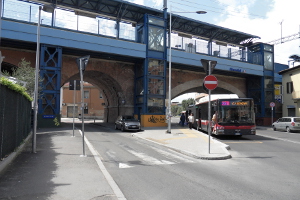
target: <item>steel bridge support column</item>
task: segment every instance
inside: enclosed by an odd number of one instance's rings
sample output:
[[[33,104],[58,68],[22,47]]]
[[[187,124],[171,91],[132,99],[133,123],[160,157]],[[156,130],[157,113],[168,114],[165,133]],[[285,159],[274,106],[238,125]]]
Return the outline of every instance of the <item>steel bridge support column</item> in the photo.
[[[40,77],[42,78],[42,82],[40,85],[42,89],[39,94],[38,103],[38,127],[50,127],[59,126],[60,122],[60,98],[61,78],[62,56],[62,48],[54,46],[46,45],[41,45],[40,66]]]

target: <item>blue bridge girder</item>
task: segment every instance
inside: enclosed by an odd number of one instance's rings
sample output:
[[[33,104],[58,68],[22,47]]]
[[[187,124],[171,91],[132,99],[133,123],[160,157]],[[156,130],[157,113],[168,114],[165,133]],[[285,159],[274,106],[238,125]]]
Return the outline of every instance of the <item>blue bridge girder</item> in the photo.
[[[40,39],[42,44],[45,44],[62,47],[63,53],[80,56],[88,53],[92,56],[90,57],[133,62],[138,62],[142,60],[146,57],[146,44],[123,40],[119,40],[112,38],[103,37],[95,35],[89,35],[84,33],[71,31],[72,30],[63,30],[59,28],[50,27],[46,26],[42,26]],[[191,53],[185,51],[172,48],[172,68],[176,69],[177,68],[195,71],[203,71],[200,60],[203,59],[210,59],[217,60],[218,64],[215,69],[216,71],[221,70],[222,74],[227,73],[233,73],[232,69],[238,69],[246,74],[249,74],[261,76],[263,75],[263,69],[261,65],[253,64],[236,60],[224,59],[219,57],[201,54]],[[36,46],[36,25],[17,21],[3,20],[2,25],[2,46],[15,46],[20,48],[35,50]]]

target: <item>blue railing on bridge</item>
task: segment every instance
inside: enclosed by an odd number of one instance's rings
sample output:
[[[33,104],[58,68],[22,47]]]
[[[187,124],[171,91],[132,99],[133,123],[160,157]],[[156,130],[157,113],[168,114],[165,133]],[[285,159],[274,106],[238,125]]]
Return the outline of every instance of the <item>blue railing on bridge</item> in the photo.
[[[54,27],[78,31],[106,37],[117,38],[117,30],[116,21],[111,19],[99,16],[100,17],[93,18],[77,15],[71,10],[60,8],[56,8],[53,19],[52,21],[52,14],[42,11],[41,18],[42,20],[40,24]],[[262,56],[260,52],[255,53],[237,48],[219,45],[213,42],[212,45],[212,51],[209,53],[208,41],[195,38],[187,38],[179,36],[176,34],[172,34],[172,48],[190,53],[198,53],[223,58],[241,61],[259,65],[262,65]],[[30,2],[26,2],[15,0],[3,0],[3,6],[2,17],[4,18],[33,23],[38,23],[38,8],[41,4]],[[137,42],[137,36],[136,27],[133,27],[131,23],[120,22],[119,39],[127,40]]]

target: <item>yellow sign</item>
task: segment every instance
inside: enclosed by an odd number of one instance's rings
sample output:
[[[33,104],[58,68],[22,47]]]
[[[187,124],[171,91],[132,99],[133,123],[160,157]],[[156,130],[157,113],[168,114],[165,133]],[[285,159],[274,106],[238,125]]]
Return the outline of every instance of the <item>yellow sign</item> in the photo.
[[[141,115],[141,126],[144,127],[160,127],[167,126],[167,122],[166,117],[165,115]]]
[[[281,95],[282,94],[281,89],[281,85],[279,84],[274,84],[274,89],[275,87],[274,91],[274,95]]]

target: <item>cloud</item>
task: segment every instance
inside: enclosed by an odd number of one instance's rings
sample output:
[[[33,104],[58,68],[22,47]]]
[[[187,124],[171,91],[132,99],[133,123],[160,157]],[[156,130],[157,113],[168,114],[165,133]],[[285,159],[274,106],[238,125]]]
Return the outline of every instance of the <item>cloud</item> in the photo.
[[[251,6],[255,5],[252,3],[245,6],[241,5],[235,5],[236,1],[231,0],[232,4],[226,8],[226,13],[233,13],[233,10],[239,10],[242,12],[240,14],[236,13],[233,15],[224,15],[222,19],[218,24],[218,25],[254,35],[260,36],[262,42],[269,42],[275,39],[280,39],[281,35],[281,27],[280,22],[283,21],[282,26],[282,37],[286,36],[300,32],[299,31],[299,21],[296,17],[296,13],[297,13],[300,6],[300,1],[290,0],[275,0],[273,5],[271,4],[272,9],[266,13],[266,18],[251,18],[249,14],[250,5]],[[275,61],[280,63],[287,64],[289,55],[299,53],[299,39],[297,40],[291,41],[284,44],[275,45]],[[226,1],[218,0],[224,3]],[[256,7],[260,4],[255,4]],[[233,7],[233,5],[237,7]]]

